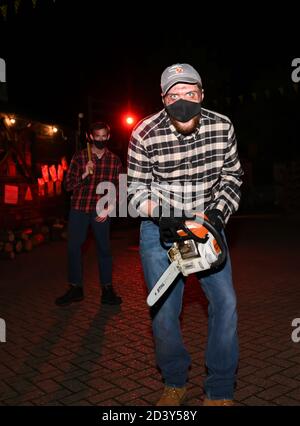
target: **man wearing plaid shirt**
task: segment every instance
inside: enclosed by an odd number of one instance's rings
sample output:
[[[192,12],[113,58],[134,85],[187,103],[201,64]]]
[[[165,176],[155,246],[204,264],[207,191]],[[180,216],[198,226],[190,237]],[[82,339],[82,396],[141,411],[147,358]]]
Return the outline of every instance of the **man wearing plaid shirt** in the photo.
[[[232,123],[226,116],[203,108],[201,104],[204,96],[201,78],[197,71],[189,64],[175,64],[165,69],[161,77],[162,98],[164,109],[140,122],[132,132],[128,153],[128,186],[129,206],[142,216],[140,235],[140,251],[146,283],[150,291],[169,265],[167,250],[162,246],[160,238],[162,229],[177,227],[178,217],[180,211],[183,218],[189,214],[205,213],[208,219],[225,238],[223,230],[231,214],[238,209],[240,198],[240,190],[242,171],[238,156],[235,135]],[[209,303],[208,339],[205,357],[207,375],[204,385],[205,394],[204,405],[232,405],[238,358],[238,348],[236,298],[232,282],[230,259],[228,255],[225,263],[216,271],[198,276]],[[152,322],[157,362],[166,385],[157,406],[180,405],[185,400],[189,366],[191,360],[182,340],[179,318],[181,312],[184,281],[178,278],[175,286],[156,311]],[[169,214],[162,213],[167,210]]]
[[[102,290],[101,303],[114,305],[122,303],[121,297],[116,295],[112,286],[112,258],[110,246],[110,219],[109,215],[115,206],[111,204],[104,210],[98,213],[98,205],[101,195],[97,189],[98,183],[111,182],[118,189],[118,179],[122,168],[120,159],[107,148],[110,135],[110,128],[106,123],[98,122],[92,125],[89,137],[92,144],[90,161],[88,157],[88,150],[84,149],[76,153],[72,159],[66,176],[65,185],[67,191],[73,191],[68,226],[68,281],[71,287],[64,295],[56,299],[56,305],[65,306],[73,302],[81,301],[84,297],[83,288],[82,254],[81,249],[86,238],[89,225],[91,225],[96,241],[99,272],[100,283]]]

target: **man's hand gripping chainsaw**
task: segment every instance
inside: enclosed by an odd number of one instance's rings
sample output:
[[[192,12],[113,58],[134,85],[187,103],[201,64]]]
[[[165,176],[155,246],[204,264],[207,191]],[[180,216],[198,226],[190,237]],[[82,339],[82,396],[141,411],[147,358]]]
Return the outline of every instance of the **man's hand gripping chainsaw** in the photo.
[[[180,272],[185,276],[187,276],[193,273],[202,271],[217,267],[223,263],[226,257],[226,246],[221,235],[209,221],[205,215],[201,216],[196,215],[193,221],[189,219],[182,222],[182,226],[177,231],[177,235],[172,246],[168,251],[168,256],[171,262],[170,265],[157,282],[148,295],[147,302],[148,306],[153,306],[167,290]]]

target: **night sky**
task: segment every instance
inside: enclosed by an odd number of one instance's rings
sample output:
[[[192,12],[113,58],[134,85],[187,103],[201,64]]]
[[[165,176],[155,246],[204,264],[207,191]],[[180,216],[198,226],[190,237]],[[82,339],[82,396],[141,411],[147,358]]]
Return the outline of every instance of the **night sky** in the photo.
[[[296,26],[292,20],[295,13],[291,10],[274,17],[275,10],[265,12],[246,5],[236,8],[234,13],[224,4],[221,10],[215,3],[209,9],[187,3],[177,10],[172,3],[142,3],[138,6],[123,2],[118,6],[114,3],[81,1],[80,4],[62,0],[38,2],[35,10],[29,9],[27,0],[23,0],[23,4],[18,16],[1,22],[1,35],[0,56],[6,58],[9,101],[8,106],[33,115],[37,117],[76,126],[78,112],[87,112],[88,96],[98,99],[98,113],[118,127],[120,115],[129,107],[139,118],[161,109],[160,88],[160,76],[165,67],[177,62],[188,62],[198,70],[202,78],[206,95],[205,106],[213,109],[212,99],[217,99],[220,104],[219,112],[231,114],[235,112],[221,104],[225,98],[235,101],[240,94],[262,93],[265,89],[291,86],[291,60],[300,56]]]

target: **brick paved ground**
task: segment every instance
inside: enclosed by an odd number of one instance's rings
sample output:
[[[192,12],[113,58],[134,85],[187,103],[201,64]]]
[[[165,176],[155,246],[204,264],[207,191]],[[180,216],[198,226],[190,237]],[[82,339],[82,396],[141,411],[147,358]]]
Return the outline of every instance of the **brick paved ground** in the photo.
[[[145,300],[146,292],[138,252],[138,233],[135,226],[120,227],[116,224],[113,230],[114,266],[115,286],[125,302],[119,307],[101,306],[93,241],[89,241],[85,250],[85,301],[67,308],[57,308],[53,299],[65,291],[66,253],[66,242],[53,242],[30,253],[19,255],[15,261],[1,261],[1,298],[0,317],[6,320],[7,343],[0,343],[0,405],[96,405],[105,406],[154,405],[163,387],[155,363],[150,322]],[[241,355],[236,395],[237,405],[300,405],[300,344],[292,341],[292,319],[300,317],[299,238],[299,225],[296,233],[288,226],[298,224],[295,219],[285,225],[283,218],[266,217],[262,218],[233,218],[228,229],[236,290],[238,295],[240,350]],[[200,287],[191,277],[186,286],[182,319],[183,335],[193,361],[190,373],[188,406],[201,405],[204,371],[204,352],[207,322],[206,310],[207,304]]]

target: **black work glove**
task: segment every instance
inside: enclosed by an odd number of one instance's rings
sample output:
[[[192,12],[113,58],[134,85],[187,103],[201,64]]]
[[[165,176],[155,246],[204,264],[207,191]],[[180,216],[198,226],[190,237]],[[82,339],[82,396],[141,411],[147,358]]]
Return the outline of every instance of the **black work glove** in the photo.
[[[205,211],[205,215],[206,215],[209,221],[219,233],[224,229],[225,225],[225,221],[223,213],[218,209],[213,209],[211,210]]]
[[[153,216],[154,221],[158,224],[160,233],[160,237],[162,241],[167,242],[171,242],[178,241],[180,238],[177,231],[183,228],[184,222],[187,220],[192,220],[196,217],[193,215],[186,215],[184,211],[174,210],[174,208],[164,209],[160,206],[159,206],[154,209]]]

